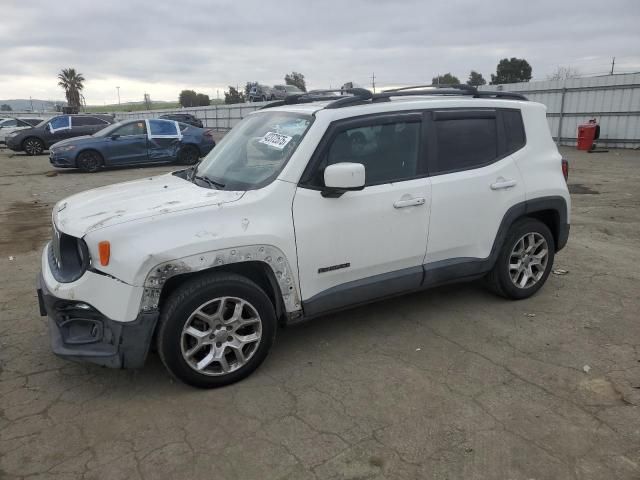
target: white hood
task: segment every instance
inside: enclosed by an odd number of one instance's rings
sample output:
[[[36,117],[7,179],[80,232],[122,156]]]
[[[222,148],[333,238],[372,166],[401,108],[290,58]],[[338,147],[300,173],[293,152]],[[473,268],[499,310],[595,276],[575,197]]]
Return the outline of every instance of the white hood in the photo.
[[[226,191],[204,188],[171,174],[160,176],[116,184],[86,191],[67,198],[57,203],[53,210],[53,219],[58,229],[72,236],[81,237],[94,230],[149,217],[159,216],[178,211],[232,202],[242,198],[244,191]]]

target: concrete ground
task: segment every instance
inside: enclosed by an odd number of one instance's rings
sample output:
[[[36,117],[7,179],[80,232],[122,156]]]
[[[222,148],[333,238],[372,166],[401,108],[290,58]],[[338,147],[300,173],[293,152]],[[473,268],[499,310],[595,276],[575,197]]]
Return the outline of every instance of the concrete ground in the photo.
[[[60,360],[50,352],[45,321],[38,314],[34,285],[41,247],[50,233],[50,209],[55,201],[80,190],[172,170],[168,167],[106,171],[92,175],[63,170],[51,178],[47,157],[11,156],[0,151],[0,478],[59,479],[389,479],[639,479],[640,471],[640,152],[622,150],[590,155],[566,149],[562,152],[570,159],[574,217],[568,247],[555,258],[557,270],[540,293],[530,299],[514,303],[494,296],[477,284],[455,285],[364,307],[280,331],[274,349],[264,365],[247,380],[220,390],[200,391],[171,380],[154,354],[140,371],[118,371]]]

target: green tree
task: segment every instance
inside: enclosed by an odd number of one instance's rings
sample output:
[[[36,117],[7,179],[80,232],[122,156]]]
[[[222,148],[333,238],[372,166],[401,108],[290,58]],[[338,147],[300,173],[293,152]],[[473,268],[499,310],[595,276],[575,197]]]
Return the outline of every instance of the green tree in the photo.
[[[297,87],[302,91],[306,92],[306,86],[305,79],[304,75],[298,72],[293,71],[291,74],[285,74],[284,80],[287,85],[293,85]]]
[[[472,70],[466,83],[471,86],[479,86],[484,85],[488,82],[483,78],[482,74]]]
[[[193,90],[182,90],[179,95],[179,102],[182,107],[194,107],[198,105],[197,93]]]
[[[208,95],[200,93],[198,93],[197,96],[197,105],[200,106],[209,106],[210,104],[210,99]]]
[[[459,79],[450,73],[446,73],[446,74],[433,77],[432,81],[432,85],[455,85],[460,84]]]
[[[229,92],[224,92],[225,98],[225,104],[245,103],[245,96],[243,92],[239,92],[235,87],[229,85]]]
[[[61,71],[57,77],[59,80],[58,85],[62,87],[65,91],[65,94],[69,108],[77,110],[81,105],[81,92],[84,87],[83,83],[85,79],[82,74],[78,72],[73,68],[61,69]]]
[[[0,104],[0,111],[12,111],[12,107],[10,105],[6,104],[2,104],[1,106]]]
[[[529,63],[524,59],[520,59],[513,57],[510,59],[504,58],[497,64],[496,75],[491,74],[491,85],[527,82],[532,78],[532,69]]]

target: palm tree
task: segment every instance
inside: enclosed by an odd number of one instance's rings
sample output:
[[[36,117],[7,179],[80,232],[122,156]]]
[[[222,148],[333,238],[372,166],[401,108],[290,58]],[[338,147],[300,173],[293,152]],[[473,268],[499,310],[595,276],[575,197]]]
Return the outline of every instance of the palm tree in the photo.
[[[62,87],[65,91],[66,98],[68,103],[68,106],[74,108],[80,108],[81,104],[80,99],[81,95],[80,92],[84,87],[83,83],[85,79],[81,73],[77,73],[74,68],[69,68],[65,69],[62,69],[58,76],[59,81],[58,85]]]

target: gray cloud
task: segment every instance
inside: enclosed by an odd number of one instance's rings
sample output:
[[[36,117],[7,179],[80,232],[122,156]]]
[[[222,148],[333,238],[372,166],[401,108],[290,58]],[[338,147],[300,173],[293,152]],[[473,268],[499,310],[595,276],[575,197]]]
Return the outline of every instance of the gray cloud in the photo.
[[[10,0],[3,2],[0,36],[0,97],[30,95],[35,84],[39,90],[60,97],[54,78],[61,67],[74,66],[89,80],[86,93],[88,103],[113,99],[105,97],[106,84],[127,80],[138,88],[175,98],[172,88],[187,86],[208,91],[253,80],[276,84],[291,70],[302,71],[312,87],[336,86],[350,80],[367,86],[374,71],[379,85],[429,82],[434,75],[450,71],[464,80],[471,69],[479,71],[488,79],[500,57],[525,57],[532,65],[534,78],[543,79],[560,65],[578,68],[583,74],[604,73],[615,54],[620,71],[640,70],[640,2],[629,0],[562,2],[546,0],[534,2],[504,1],[483,2],[464,0],[450,2],[353,0],[316,2],[288,1],[273,2],[249,0],[238,2],[184,0],[180,2],[165,2],[112,0],[105,2],[66,0],[62,2]]]

